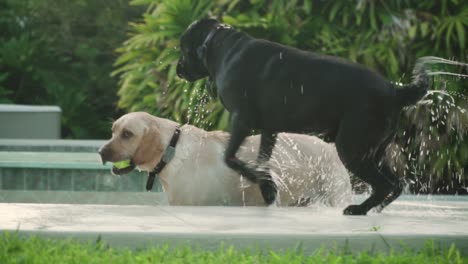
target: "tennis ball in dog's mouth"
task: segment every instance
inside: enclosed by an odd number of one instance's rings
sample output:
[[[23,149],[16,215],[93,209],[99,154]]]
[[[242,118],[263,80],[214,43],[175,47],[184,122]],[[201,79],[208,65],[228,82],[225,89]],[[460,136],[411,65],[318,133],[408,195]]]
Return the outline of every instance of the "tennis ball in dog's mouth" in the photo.
[[[120,169],[126,168],[131,166],[131,160],[121,160],[123,161],[114,162],[113,165],[115,168]]]

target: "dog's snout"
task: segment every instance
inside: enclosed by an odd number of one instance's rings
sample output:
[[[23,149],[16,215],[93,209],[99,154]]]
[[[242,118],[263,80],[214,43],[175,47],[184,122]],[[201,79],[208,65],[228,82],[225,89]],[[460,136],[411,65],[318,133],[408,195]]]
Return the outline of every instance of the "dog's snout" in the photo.
[[[177,65],[176,72],[177,76],[183,79],[185,79],[184,72],[184,57],[182,57],[179,61]]]
[[[111,152],[107,145],[105,145],[100,148],[99,148],[98,152],[101,158],[102,163],[104,164],[108,161],[110,160]]]

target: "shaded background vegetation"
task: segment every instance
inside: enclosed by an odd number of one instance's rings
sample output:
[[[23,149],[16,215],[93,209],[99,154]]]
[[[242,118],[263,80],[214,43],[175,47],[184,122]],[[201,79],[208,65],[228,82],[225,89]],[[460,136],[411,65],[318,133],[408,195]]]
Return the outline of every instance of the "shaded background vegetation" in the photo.
[[[468,5],[460,0],[365,0],[343,1],[293,0],[134,0],[130,8],[125,1],[104,0],[100,1],[83,0],[63,1],[31,0],[25,1],[6,0],[0,10],[0,100],[16,103],[59,104],[64,111],[63,126],[67,136],[74,138],[108,137],[109,120],[122,112],[142,110],[183,123],[190,123],[206,129],[226,129],[229,116],[218,101],[209,97],[204,80],[191,84],[183,81],[175,76],[176,62],[179,56],[178,44],[180,35],[193,20],[209,16],[214,17],[254,36],[316,52],[339,56],[368,66],[395,82],[409,83],[414,62],[418,57],[430,55],[467,62]],[[467,106],[468,80],[449,77],[433,79],[431,89],[448,91],[454,97],[455,103],[446,103],[451,99],[445,95],[436,94],[426,97],[434,104],[421,104],[404,112],[395,146],[389,151],[395,160],[395,168],[409,183],[413,192],[457,192],[465,184],[468,159],[467,114],[462,111]],[[467,74],[467,68],[451,66],[434,69]],[[114,51],[119,53],[117,60]]]
[[[0,4],[0,103],[8,103],[42,105],[59,105],[62,109],[62,135],[66,138],[103,138],[108,135],[109,123],[117,114],[117,79],[110,77],[112,66],[117,56],[115,49],[125,40],[129,21],[139,17],[144,8],[134,7],[130,8],[126,0],[62,0],[58,1],[46,0],[2,0]]]

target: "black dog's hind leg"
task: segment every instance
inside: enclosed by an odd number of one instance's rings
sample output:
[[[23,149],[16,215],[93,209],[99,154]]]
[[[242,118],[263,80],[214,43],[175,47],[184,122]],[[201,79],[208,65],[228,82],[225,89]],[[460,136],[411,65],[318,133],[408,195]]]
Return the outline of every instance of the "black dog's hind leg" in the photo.
[[[348,170],[367,183],[371,185],[372,189],[371,195],[361,205],[350,205],[344,210],[344,214],[351,215],[365,215],[371,209],[379,205],[387,205],[392,201],[397,198],[399,194],[396,188],[399,184],[399,179],[385,163],[380,167],[379,164],[387,144],[391,135],[391,127],[385,123],[361,114],[357,116],[343,120],[338,132],[336,143],[337,150],[340,158]],[[392,192],[396,193],[394,198]]]
[[[386,174],[391,170],[380,168],[376,168],[374,164],[370,162],[369,166],[372,166],[372,169],[368,168],[360,172],[359,177],[371,185],[372,189],[371,196],[360,205],[350,205],[344,210],[344,214],[351,215],[365,215],[370,209],[375,208],[376,212],[381,212],[385,207],[398,198],[401,193],[401,189],[398,182],[398,178],[393,174]]]
[[[387,206],[395,200],[400,196],[403,190],[403,185],[401,181],[396,174],[396,172],[392,170],[388,164],[383,161],[383,156],[384,158],[386,148],[391,141],[393,140],[393,136],[389,136],[381,145],[380,149],[376,154],[376,158],[381,159],[376,163],[382,164],[379,169],[384,177],[384,181],[385,181],[391,185],[390,189],[390,193],[384,198],[383,202],[378,205],[374,208],[379,213]]]
[[[269,168],[265,167],[260,173],[261,173],[259,181],[260,189],[263,197],[266,203],[269,204],[273,203],[276,199],[277,193],[277,187],[275,183],[272,179],[271,175],[269,171]],[[277,135],[276,133],[272,133],[267,131],[262,131],[261,138],[260,147],[257,159],[257,163],[261,166],[268,162],[272,154],[273,149],[276,143]]]
[[[383,209],[395,200],[400,196],[403,190],[403,187],[401,181],[399,181],[397,182],[392,184],[393,189],[390,194],[386,197],[382,203],[375,207],[375,210],[380,213]]]

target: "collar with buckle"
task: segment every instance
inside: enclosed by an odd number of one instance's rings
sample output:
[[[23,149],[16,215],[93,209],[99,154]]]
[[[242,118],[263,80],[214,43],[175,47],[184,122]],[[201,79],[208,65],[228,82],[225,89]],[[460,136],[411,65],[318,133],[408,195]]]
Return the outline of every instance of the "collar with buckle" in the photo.
[[[217,26],[210,31],[204,41],[201,46],[197,48],[197,54],[200,60],[201,59],[203,62],[205,67],[209,67],[207,65],[207,58],[206,53],[210,42],[216,34],[218,32],[221,30],[226,29],[233,29],[233,27],[229,25],[225,24],[218,24]]]
[[[157,174],[159,174],[165,167],[173,158],[175,154],[176,149],[175,148],[179,138],[181,131],[179,127],[176,127],[175,131],[172,137],[169,145],[166,149],[160,161],[155,167],[149,174],[146,186],[146,191],[151,191],[153,187],[155,178]]]

